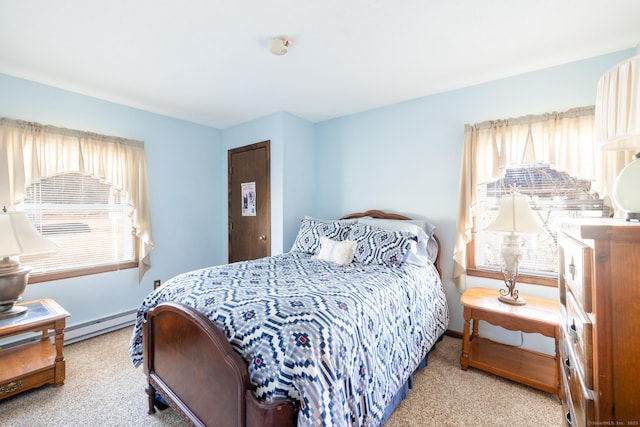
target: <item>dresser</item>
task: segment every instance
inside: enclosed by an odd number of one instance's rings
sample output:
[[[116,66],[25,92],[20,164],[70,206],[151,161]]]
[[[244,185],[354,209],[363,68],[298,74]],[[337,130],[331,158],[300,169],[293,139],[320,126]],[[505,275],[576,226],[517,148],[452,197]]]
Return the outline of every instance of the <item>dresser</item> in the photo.
[[[562,401],[566,425],[578,426],[597,425],[640,425],[640,222],[631,223],[614,219],[568,221],[562,224],[558,236],[559,260],[560,342]]]

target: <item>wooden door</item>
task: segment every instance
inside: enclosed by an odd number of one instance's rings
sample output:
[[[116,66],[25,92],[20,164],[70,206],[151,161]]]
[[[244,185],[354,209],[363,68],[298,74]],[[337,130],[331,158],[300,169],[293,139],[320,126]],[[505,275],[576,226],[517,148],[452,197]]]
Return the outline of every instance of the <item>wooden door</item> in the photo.
[[[264,141],[259,143],[233,149],[228,151],[228,200],[229,222],[228,242],[229,263],[233,262],[260,258],[270,255],[270,141]]]

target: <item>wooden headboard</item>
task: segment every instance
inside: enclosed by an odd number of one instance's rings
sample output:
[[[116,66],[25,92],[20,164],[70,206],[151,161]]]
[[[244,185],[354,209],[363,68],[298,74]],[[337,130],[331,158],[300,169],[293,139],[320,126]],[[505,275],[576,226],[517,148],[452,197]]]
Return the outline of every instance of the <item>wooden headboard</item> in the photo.
[[[344,216],[340,219],[354,219],[364,217],[369,217],[382,219],[399,220],[411,220],[412,218],[399,214],[393,213],[389,213],[379,210],[366,210],[368,211],[357,213],[352,213]],[[432,235],[438,244],[438,252],[434,263],[439,275],[442,279],[442,273],[440,263],[440,252],[441,246],[438,238],[436,234]]]
[[[412,219],[403,215],[393,213],[389,213],[379,210],[369,210],[364,212],[358,213],[352,213],[345,216],[340,219],[351,219],[363,217],[369,217],[382,219],[403,220],[408,220]]]

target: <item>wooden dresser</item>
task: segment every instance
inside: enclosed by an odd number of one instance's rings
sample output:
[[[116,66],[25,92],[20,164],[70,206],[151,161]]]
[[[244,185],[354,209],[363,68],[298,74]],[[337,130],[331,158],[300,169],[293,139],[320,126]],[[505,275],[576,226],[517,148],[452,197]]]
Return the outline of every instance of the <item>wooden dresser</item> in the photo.
[[[568,221],[562,224],[558,237],[559,249],[559,273],[560,327],[561,382],[564,389],[562,402],[567,425],[579,426],[596,425],[639,425],[640,421],[640,222],[633,223],[612,219],[601,219],[586,221]]]

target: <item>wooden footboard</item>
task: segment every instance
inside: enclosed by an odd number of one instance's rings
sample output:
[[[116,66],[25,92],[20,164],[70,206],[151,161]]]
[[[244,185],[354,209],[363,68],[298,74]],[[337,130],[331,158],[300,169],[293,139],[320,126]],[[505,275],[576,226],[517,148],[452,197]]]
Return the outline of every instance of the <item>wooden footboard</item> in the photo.
[[[155,413],[155,395],[156,391],[190,422],[198,426],[260,427],[279,426],[293,426],[296,422],[296,408],[292,402],[265,404],[257,401],[252,395],[248,371],[244,360],[233,350],[226,337],[206,316],[183,304],[168,302],[160,304],[148,312],[143,327],[143,347],[144,369],[148,379],[149,413]]]

